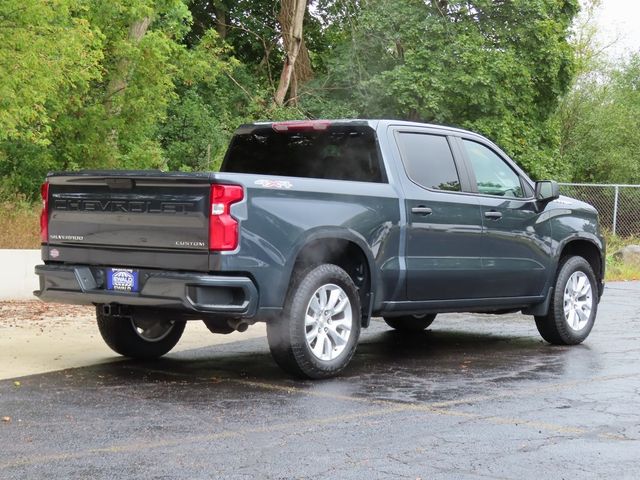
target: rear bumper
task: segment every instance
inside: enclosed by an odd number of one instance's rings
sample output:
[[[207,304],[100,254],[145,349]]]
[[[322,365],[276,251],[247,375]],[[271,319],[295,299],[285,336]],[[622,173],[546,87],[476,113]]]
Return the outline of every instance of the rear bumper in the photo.
[[[104,286],[104,268],[82,265],[37,265],[34,272],[40,277],[40,289],[33,292],[42,301],[81,304],[115,304],[177,309],[188,313],[219,314],[248,318],[255,315],[258,303],[258,290],[250,278],[242,276],[224,276],[195,273],[178,273],[167,271],[139,269],[140,291],[135,293],[128,293],[106,290]]]

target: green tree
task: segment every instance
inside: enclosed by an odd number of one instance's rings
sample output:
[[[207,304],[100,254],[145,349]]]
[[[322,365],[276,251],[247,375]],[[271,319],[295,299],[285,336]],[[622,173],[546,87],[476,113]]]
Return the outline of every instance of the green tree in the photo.
[[[0,195],[12,197],[17,191],[32,196],[36,192],[45,173],[56,165],[50,152],[53,133],[64,121],[68,105],[89,92],[92,83],[100,80],[102,74],[100,63],[103,58],[102,43],[104,38],[98,29],[94,28],[84,17],[86,10],[79,0],[53,0],[46,2],[35,0],[5,0],[0,3],[0,178]]]
[[[102,32],[104,39],[103,78],[92,85],[91,91],[69,110],[65,123],[56,133],[56,156],[65,167],[75,167],[79,161],[83,167],[98,168],[157,168],[163,166],[162,150],[156,137],[157,124],[165,118],[169,103],[174,99],[175,82],[179,73],[183,50],[180,41],[188,30],[191,15],[182,0],[122,0],[117,2],[90,1],[86,16],[88,21]]]
[[[640,53],[635,53],[628,60],[606,67],[601,63],[598,69],[583,76],[564,101],[559,113],[562,129],[561,159],[570,169],[572,181],[583,182],[640,183]]]
[[[638,120],[640,112],[640,51],[633,52],[628,59],[617,59],[608,54],[608,48],[616,42],[607,45],[599,41],[595,17],[601,0],[589,0],[583,3],[583,8],[575,24],[571,42],[574,47],[577,69],[571,90],[563,97],[556,116],[560,131],[559,157],[573,182],[597,182],[640,183],[640,156],[637,152],[640,145],[640,125]]]
[[[375,0],[313,0],[305,10],[302,34],[299,38],[300,15],[288,15],[308,5],[292,0],[23,0],[3,0],[0,9],[0,197],[21,192],[34,199],[45,171],[87,168],[153,168],[191,170],[217,168],[233,130],[241,123],[262,119],[301,118],[307,116],[340,117],[393,117],[458,125],[483,132],[495,140],[536,176],[543,177],[563,171],[554,153],[560,137],[567,146],[563,117],[551,115],[571,81],[574,62],[572,46],[567,43],[568,27],[577,9],[576,0]],[[278,89],[278,78],[293,50],[298,49],[288,88]]]
[[[329,2],[337,16],[342,12],[349,13],[349,18],[336,22],[340,29],[348,27],[347,33],[329,32],[340,40],[327,63],[328,71],[306,90],[304,106],[314,115],[323,116],[327,110],[334,114],[337,104],[346,112],[368,117],[390,117],[457,125],[482,132],[497,142],[534,176],[541,177],[555,174],[562,170],[555,157],[558,138],[557,125],[551,120],[559,98],[570,87],[573,70],[573,53],[567,39],[571,22],[578,10],[576,0],[541,0],[534,2],[523,0],[440,0],[436,1],[400,0],[382,0],[375,2],[360,2],[348,6],[348,2]]]
[[[86,90],[88,83],[100,77],[99,61],[102,57],[101,44],[102,36],[82,16],[81,2],[73,0],[53,0],[46,2],[34,0],[3,0],[0,4],[0,141],[19,139],[46,143],[49,132],[67,95]]]
[[[159,125],[166,120],[169,106],[178,100],[178,88],[186,83],[218,76],[224,61],[219,59],[219,50],[214,46],[215,38],[207,37],[198,48],[188,50],[182,41],[190,27],[191,15],[183,0],[122,0],[111,2],[92,0],[81,3],[83,8],[58,9],[63,2],[46,2],[30,0],[33,5],[33,18],[17,7],[16,20],[25,25],[25,37],[34,28],[60,36],[61,45],[46,37],[42,42],[52,41],[51,48],[67,52],[70,60],[49,72],[56,64],[42,66],[42,78],[34,77],[32,90],[21,95],[24,103],[40,116],[13,122],[15,133],[0,144],[0,167],[5,191],[19,190],[33,196],[47,169],[70,170],[81,168],[165,168],[167,160],[159,134]],[[3,95],[10,109],[2,109],[3,115],[17,111],[11,118],[21,118],[20,102],[8,95]],[[27,79],[32,73],[41,74],[36,65],[39,53],[26,53],[22,55],[31,61],[23,75]],[[83,32],[90,38],[99,39],[88,46],[80,41]],[[77,24],[82,31],[65,33],[65,29]],[[12,56],[4,52],[0,58],[8,63],[13,61]],[[51,51],[51,57],[58,60],[59,52]],[[54,13],[45,14],[50,3]],[[47,86],[50,80],[57,89]],[[36,50],[43,46],[36,42]],[[87,74],[87,64],[92,67]],[[40,24],[32,25],[36,19]]]

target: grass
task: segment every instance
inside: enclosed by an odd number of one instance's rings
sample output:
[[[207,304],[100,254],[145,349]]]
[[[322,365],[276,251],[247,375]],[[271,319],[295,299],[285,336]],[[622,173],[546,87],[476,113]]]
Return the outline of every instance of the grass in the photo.
[[[40,235],[39,231],[40,227],[39,222],[40,206],[22,202],[16,203],[4,202],[0,204],[0,248],[5,249],[35,249],[40,247]]]
[[[40,247],[39,230],[39,221],[40,205],[23,202],[13,203],[5,202],[0,204],[0,249],[24,249],[29,248],[36,249]],[[627,245],[634,244],[640,245],[640,236],[620,237],[606,233],[607,251],[607,262],[606,281],[617,281],[640,280],[640,266],[625,264],[616,260],[612,254]]]
[[[607,247],[606,270],[606,281],[621,281],[640,280],[640,265],[626,264],[615,259],[613,254],[625,246],[633,244],[640,245],[640,236],[621,237],[609,233],[605,233]]]

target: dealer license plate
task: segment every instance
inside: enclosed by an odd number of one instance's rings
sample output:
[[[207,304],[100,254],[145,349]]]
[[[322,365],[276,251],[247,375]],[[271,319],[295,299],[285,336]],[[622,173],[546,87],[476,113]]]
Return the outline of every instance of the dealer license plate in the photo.
[[[106,272],[106,286],[108,290],[112,290],[126,292],[138,292],[138,271],[133,269],[109,268]]]

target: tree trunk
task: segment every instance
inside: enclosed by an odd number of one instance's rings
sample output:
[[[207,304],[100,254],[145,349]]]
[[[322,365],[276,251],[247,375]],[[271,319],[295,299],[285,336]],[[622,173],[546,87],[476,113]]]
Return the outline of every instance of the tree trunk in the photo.
[[[283,31],[283,42],[285,47],[286,55],[278,86],[274,98],[274,103],[279,106],[284,105],[285,98],[290,86],[296,63],[303,41],[303,22],[307,4],[305,0],[281,0],[281,10],[279,18]],[[298,77],[296,81],[301,81]]]
[[[297,71],[295,67],[291,77],[289,93],[289,103],[294,106],[298,106],[298,84]]]
[[[448,11],[449,1],[450,0],[439,0],[436,2],[438,7],[441,12],[445,13]]]
[[[120,103],[114,100],[126,90],[132,66],[129,58],[123,57],[118,60],[115,70],[107,86],[104,104],[109,115],[116,118],[121,112]],[[131,24],[129,29],[128,36],[129,41],[134,44],[138,44],[146,33],[152,21],[151,17],[145,17]],[[119,141],[119,132],[117,128],[113,128],[108,137],[107,141],[117,152]],[[115,156],[114,156],[107,167],[114,167]]]
[[[119,109],[114,102],[114,97],[122,92],[126,89],[131,67],[131,61],[127,58],[122,58],[117,62],[116,69],[107,86],[105,103],[108,111],[113,115],[119,114]],[[131,24],[129,29],[128,36],[129,41],[137,45],[146,33],[152,21],[151,17],[145,17]]]
[[[225,41],[227,34],[227,26],[228,22],[226,10],[221,7],[214,7],[215,23],[215,29],[221,39]]]

